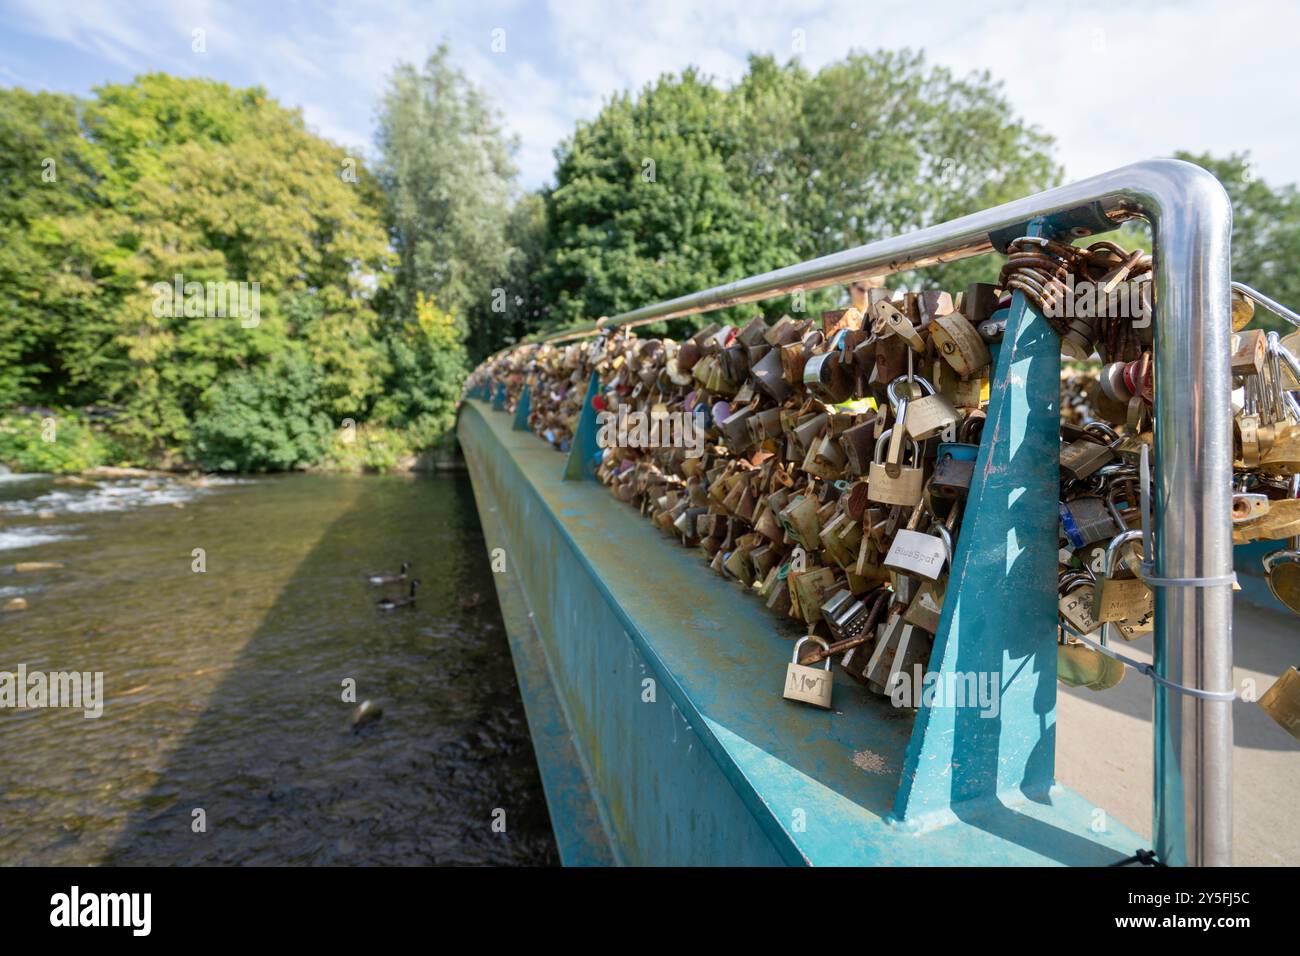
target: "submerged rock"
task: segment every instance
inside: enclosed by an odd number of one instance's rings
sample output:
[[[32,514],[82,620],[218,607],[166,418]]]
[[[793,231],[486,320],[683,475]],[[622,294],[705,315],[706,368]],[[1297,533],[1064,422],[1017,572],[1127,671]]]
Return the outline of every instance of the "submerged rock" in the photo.
[[[19,562],[14,566],[17,573],[26,573],[61,569],[65,566],[59,562]]]
[[[26,610],[28,607],[27,599],[20,597],[16,597],[7,601],[3,606],[3,612],[12,612]]]
[[[352,729],[355,730],[379,720],[383,714],[382,706],[370,700],[366,700],[361,703],[353,713],[350,721]]]

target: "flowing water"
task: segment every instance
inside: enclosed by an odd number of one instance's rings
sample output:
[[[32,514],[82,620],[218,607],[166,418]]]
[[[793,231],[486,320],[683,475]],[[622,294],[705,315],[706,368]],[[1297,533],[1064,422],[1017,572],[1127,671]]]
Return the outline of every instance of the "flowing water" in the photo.
[[[0,672],[103,672],[103,716],[87,720],[82,710],[5,707],[0,716],[0,864],[550,864],[558,861],[469,483],[463,476],[404,477],[292,476],[198,482],[151,478],[106,480],[87,485],[52,478],[0,475],[0,604],[24,597],[28,609],[0,614]],[[406,559],[421,582],[416,605],[383,613],[377,598],[404,592],[405,584],[369,586],[367,572],[396,569]],[[357,705],[343,700],[347,681],[355,681],[356,702],[370,699],[383,707],[381,719],[354,729],[349,720]],[[18,573],[17,562],[62,562],[62,569]]]

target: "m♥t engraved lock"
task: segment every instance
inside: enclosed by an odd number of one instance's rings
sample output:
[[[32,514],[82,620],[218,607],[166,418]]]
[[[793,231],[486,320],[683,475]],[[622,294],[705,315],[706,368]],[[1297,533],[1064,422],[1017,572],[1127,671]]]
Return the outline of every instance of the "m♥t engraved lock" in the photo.
[[[804,636],[797,641],[794,648],[792,660],[788,665],[784,692],[783,696],[787,699],[798,701],[829,709],[831,705],[833,682],[830,657],[825,658],[823,670],[798,663],[801,648],[808,640],[818,644],[825,650],[830,646],[823,639],[813,636]]]

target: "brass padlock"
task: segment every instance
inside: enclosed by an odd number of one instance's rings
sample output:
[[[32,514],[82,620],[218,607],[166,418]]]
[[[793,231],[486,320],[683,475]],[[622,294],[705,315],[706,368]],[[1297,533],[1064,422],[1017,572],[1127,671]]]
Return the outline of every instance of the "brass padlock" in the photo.
[[[1119,565],[1117,554],[1121,547],[1142,537],[1142,531],[1132,530],[1116,535],[1107,548],[1101,571],[1101,577],[1094,586],[1093,618],[1100,624],[1111,622],[1127,622],[1131,625],[1149,620],[1153,612],[1153,595],[1147,584],[1139,578],[1120,579],[1112,577]],[[1131,639],[1126,631],[1120,630],[1126,639]]]
[[[1095,691],[1106,690],[1122,681],[1126,668],[1124,664],[1082,643],[1069,642],[1058,645],[1057,676],[1061,682],[1074,687],[1083,686]]]
[[[1294,614],[1300,615],[1300,536],[1291,540],[1289,549],[1273,552],[1263,558],[1263,565],[1270,590],[1274,597]]]
[[[964,378],[987,367],[992,360],[987,346],[972,324],[957,311],[948,314],[935,317],[930,324],[931,337],[940,356],[953,368],[956,373]]]
[[[903,423],[907,435],[917,441],[925,440],[954,427],[961,416],[944,396],[937,394],[932,384],[921,376],[915,375],[910,382],[905,377],[894,380],[888,387],[887,392],[891,406],[898,408],[897,421]],[[912,397],[905,400],[898,394],[903,385],[917,385],[926,393],[919,397]]]
[[[869,500],[912,508],[921,502],[924,492],[924,470],[921,465],[919,448],[913,440],[907,439],[912,449],[912,460],[914,464],[910,466],[900,464],[897,476],[890,476],[884,457],[885,446],[892,436],[893,429],[886,429],[877,440],[875,452],[868,474],[868,496]]]
[[[1089,575],[1078,572],[1066,572],[1060,576],[1058,587],[1059,598],[1058,607],[1061,615],[1068,625],[1080,634],[1089,635],[1101,626],[1092,616],[1092,610],[1094,585]]]
[[[1259,706],[1283,728],[1300,742],[1300,673],[1294,665],[1280,676],[1277,680],[1259,700]]]
[[[798,701],[829,709],[831,705],[833,686],[833,677],[830,658],[825,658],[823,670],[798,663],[801,648],[806,642],[811,641],[819,645],[825,650],[830,646],[819,637],[810,635],[801,638],[796,642],[791,663],[788,665],[783,698]]]

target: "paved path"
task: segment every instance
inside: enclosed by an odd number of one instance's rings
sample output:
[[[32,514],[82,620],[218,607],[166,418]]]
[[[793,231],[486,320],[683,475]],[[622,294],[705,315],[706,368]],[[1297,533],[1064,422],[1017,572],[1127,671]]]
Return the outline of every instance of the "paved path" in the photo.
[[[1152,777],[1152,686],[1149,680],[1130,670],[1118,687],[1099,693],[1059,685],[1057,778],[1143,836],[1150,837]],[[1254,703],[1239,701],[1234,704],[1234,863],[1245,865],[1300,865],[1300,745]],[[1300,664],[1300,618],[1246,602],[1239,594],[1234,610],[1234,651],[1236,686],[1253,677],[1260,696],[1287,667]],[[1125,647],[1124,654],[1149,662],[1151,638],[1147,636]]]

